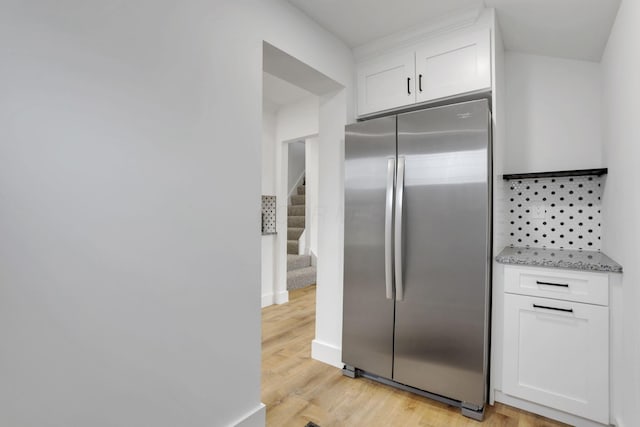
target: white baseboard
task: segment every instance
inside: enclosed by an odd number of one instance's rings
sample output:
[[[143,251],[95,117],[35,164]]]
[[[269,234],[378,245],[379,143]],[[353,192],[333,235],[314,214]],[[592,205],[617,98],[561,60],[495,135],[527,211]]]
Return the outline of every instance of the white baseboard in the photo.
[[[490,387],[489,396],[489,405],[493,406],[495,403],[495,389],[491,388]]]
[[[511,406],[552,419],[574,426],[587,427],[603,427],[609,424],[603,424],[548,407],[524,400],[507,395],[497,389],[495,392],[495,401]]]
[[[309,252],[309,253],[311,257],[311,265],[315,267],[317,267],[317,258],[316,254],[312,251]]]
[[[255,409],[235,423],[230,426],[236,427],[264,427],[266,423],[266,407],[263,403],[259,403],[261,404]]]
[[[281,304],[285,303],[289,301],[289,295],[288,291],[283,291],[273,295],[273,302],[276,304]]]
[[[330,365],[334,366],[338,368],[342,368],[343,364],[341,358],[341,348],[339,348],[334,346],[317,340],[313,340],[312,343],[311,355],[313,359],[317,360]]]
[[[274,295],[271,293],[269,294],[262,295],[261,306],[261,308],[263,308],[274,304]]]
[[[619,417],[616,417],[615,420],[614,425],[617,427],[625,427],[625,424],[621,421]]]

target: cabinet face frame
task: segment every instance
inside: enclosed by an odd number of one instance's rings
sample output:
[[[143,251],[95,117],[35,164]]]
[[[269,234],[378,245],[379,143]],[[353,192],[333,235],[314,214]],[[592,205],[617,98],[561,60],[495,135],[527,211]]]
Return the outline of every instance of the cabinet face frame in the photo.
[[[503,390],[506,394],[607,424],[609,420],[609,307],[553,299],[505,293],[504,305]],[[556,309],[573,311],[560,311]]]
[[[417,103],[437,99],[457,94],[462,94],[491,88],[491,46],[490,29],[461,34],[444,40],[435,40],[425,44],[416,50]]]
[[[358,115],[362,116],[370,113],[382,111],[409,105],[416,103],[415,58],[414,52],[405,53],[385,55],[376,60],[358,66],[357,74],[358,108]]]

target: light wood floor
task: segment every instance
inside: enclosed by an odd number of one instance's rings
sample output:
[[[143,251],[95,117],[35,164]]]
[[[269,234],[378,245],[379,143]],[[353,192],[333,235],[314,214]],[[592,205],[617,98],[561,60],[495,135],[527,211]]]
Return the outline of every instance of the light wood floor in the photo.
[[[364,378],[352,379],[342,376],[341,370],[310,359],[310,345],[315,333],[315,286],[289,292],[290,302],[282,305],[273,305],[262,310],[262,401],[267,407],[267,427],[304,427],[310,420],[322,427],[340,426],[353,427],[468,426],[481,427],[504,426],[550,427],[565,425],[499,403],[486,409],[484,422],[480,423],[460,415],[459,409],[386,386]]]

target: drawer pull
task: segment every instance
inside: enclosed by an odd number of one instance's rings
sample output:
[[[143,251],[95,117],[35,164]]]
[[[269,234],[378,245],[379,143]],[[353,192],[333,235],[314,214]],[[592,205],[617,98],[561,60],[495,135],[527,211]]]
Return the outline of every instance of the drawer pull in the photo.
[[[573,313],[573,309],[569,309],[561,308],[546,306],[536,304],[532,304],[534,308],[538,308],[552,310],[566,312]]]
[[[539,285],[545,285],[561,287],[569,287],[569,284],[565,284],[555,283],[549,282],[537,281],[535,282]]]

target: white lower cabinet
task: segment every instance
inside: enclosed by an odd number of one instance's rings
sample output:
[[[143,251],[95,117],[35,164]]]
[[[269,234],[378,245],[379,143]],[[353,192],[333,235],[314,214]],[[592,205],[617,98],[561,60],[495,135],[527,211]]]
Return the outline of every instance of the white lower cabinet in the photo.
[[[545,298],[537,296],[505,293],[504,297],[503,392],[512,396],[605,424],[609,424],[609,308],[605,305],[591,304],[562,299]],[[506,290],[511,286],[506,284]],[[540,291],[534,290],[534,295]],[[568,275],[575,276],[576,272]]]

